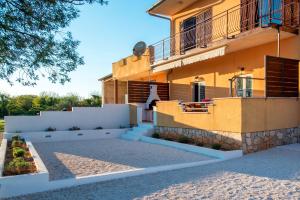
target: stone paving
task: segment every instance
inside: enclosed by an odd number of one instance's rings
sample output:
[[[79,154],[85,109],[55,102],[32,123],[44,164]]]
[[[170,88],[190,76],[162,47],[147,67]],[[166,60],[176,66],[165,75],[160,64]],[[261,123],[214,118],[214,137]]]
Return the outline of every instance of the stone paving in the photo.
[[[100,174],[132,169],[166,165],[200,161],[212,159],[212,158],[167,147],[141,142],[129,141],[118,139],[103,139],[101,140],[93,140],[75,141],[61,142],[39,143],[35,143],[34,145],[39,154],[46,166],[50,174],[50,180],[55,180],[76,177]]]

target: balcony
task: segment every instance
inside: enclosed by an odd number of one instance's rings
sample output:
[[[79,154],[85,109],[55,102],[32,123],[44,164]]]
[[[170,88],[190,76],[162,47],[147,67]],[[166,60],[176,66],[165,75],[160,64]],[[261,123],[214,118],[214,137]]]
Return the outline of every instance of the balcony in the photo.
[[[181,32],[177,33],[150,46],[150,63],[153,68],[159,65],[177,60],[197,53],[206,52],[217,47],[228,46],[229,43],[232,43],[232,47],[231,51],[238,50],[242,48],[248,48],[256,42],[258,45],[269,42],[276,41],[277,39],[275,35],[277,31],[274,27],[278,27],[282,30],[281,39],[289,37],[297,33],[299,26],[299,0],[290,1],[281,5],[280,1],[274,0],[269,1],[259,0],[253,0],[251,3],[241,4],[227,10],[217,15],[206,18],[203,12],[193,16],[195,20],[194,25],[183,27],[181,27]],[[247,36],[249,41],[244,40]],[[208,55],[204,55],[204,57],[209,57]],[[235,45],[232,41],[236,41]],[[241,44],[240,40],[244,41]]]

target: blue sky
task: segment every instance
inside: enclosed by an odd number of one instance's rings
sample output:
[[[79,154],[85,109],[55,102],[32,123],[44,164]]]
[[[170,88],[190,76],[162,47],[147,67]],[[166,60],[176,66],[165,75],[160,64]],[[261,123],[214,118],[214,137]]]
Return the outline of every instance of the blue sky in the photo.
[[[85,65],[80,67],[74,72],[70,73],[71,82],[64,85],[53,84],[44,79],[39,81],[35,87],[25,87],[17,83],[12,87],[4,81],[0,81],[0,90],[12,95],[31,94],[38,94],[43,91],[49,91],[58,93],[60,95],[64,95],[68,93],[75,93],[86,98],[91,92],[100,91],[100,84],[97,80],[98,78],[111,73],[111,64],[116,61],[131,54],[134,44],[139,41],[144,41],[148,44],[154,43],[164,38],[169,35],[169,21],[154,17],[146,13],[146,10],[152,6],[158,0],[109,0],[109,6],[91,5],[80,6],[80,17],[73,21],[69,28],[72,33],[74,38],[81,41],[79,52],[84,57]]]

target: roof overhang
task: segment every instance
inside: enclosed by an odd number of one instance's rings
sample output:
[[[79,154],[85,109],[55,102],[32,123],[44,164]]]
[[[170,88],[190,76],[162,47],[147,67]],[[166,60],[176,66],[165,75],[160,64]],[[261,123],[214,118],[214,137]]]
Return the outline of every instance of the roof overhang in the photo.
[[[177,13],[187,7],[199,0],[160,0],[149,9],[148,12],[149,14],[163,16],[171,16]]]
[[[98,81],[104,81],[110,79],[114,78],[113,77],[113,74],[109,74],[105,76],[98,79]]]

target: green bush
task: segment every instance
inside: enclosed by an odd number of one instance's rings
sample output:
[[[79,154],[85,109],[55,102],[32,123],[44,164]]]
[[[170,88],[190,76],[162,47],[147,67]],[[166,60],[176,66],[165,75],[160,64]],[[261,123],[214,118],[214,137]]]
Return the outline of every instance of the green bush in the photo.
[[[81,130],[79,127],[75,126],[71,127],[73,128],[69,128],[69,131],[74,131]]]
[[[18,141],[22,140],[21,136],[17,135],[13,135],[15,136],[12,136],[12,141]]]
[[[186,136],[181,135],[178,139],[178,142],[183,143],[189,143],[190,142],[190,138],[189,138]]]
[[[25,153],[25,150],[19,147],[15,147],[14,149],[13,147],[13,157],[15,158],[20,157],[24,157]]]
[[[13,148],[18,147],[23,147],[25,143],[24,141],[20,140],[13,140],[12,142],[12,146]]]
[[[56,128],[48,127],[45,131],[49,132],[53,132],[56,131]]]
[[[100,130],[104,128],[100,126],[98,127],[96,127],[95,130]]]
[[[217,144],[212,144],[212,148],[216,150],[220,150],[221,148],[221,144],[215,143]]]
[[[159,133],[153,133],[152,136],[154,138],[160,138],[160,137]]]
[[[18,158],[15,158],[11,161],[10,161],[6,167],[8,169],[18,169],[26,167],[28,167],[32,164],[24,160],[24,158],[20,157],[16,157]]]
[[[197,146],[203,147],[205,145],[201,142],[196,141],[195,144]]]

